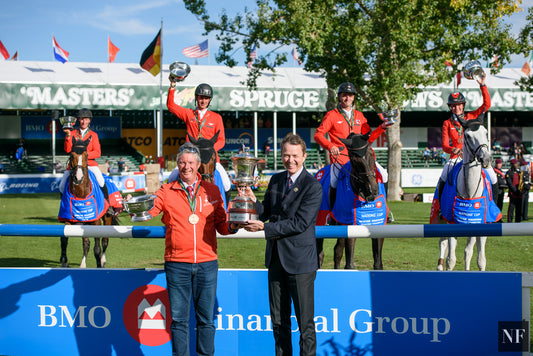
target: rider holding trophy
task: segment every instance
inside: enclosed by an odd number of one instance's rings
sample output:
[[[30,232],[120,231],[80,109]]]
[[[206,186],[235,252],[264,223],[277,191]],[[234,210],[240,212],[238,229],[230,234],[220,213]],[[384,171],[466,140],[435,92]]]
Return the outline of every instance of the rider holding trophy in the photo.
[[[467,120],[475,119],[482,113],[488,111],[491,105],[491,99],[487,87],[485,83],[486,75],[481,68],[477,66],[478,62],[473,61],[468,63],[465,67],[465,76],[469,79],[475,79],[479,84],[483,99],[482,105],[472,112],[465,113],[466,100],[464,96],[461,92],[454,92],[449,95],[448,100],[448,106],[451,112],[451,117],[444,121],[442,128],[442,148],[444,152],[450,154],[450,158],[443,168],[442,174],[438,184],[439,194],[444,186],[444,184],[448,173],[456,163],[462,160],[463,140],[463,128],[459,122],[459,118]],[[491,181],[493,185],[497,183],[497,178],[491,165],[486,169]],[[474,66],[470,69],[469,65]],[[473,75],[468,73],[474,72]]]
[[[176,82],[184,80],[191,70],[187,64],[179,62],[175,62],[170,67],[171,73],[169,77],[170,85],[168,92],[167,103],[168,110],[185,123],[188,134],[196,139],[202,138],[211,139],[218,131],[219,134],[214,146],[216,153],[223,148],[225,144],[225,135],[223,121],[220,115],[208,109],[213,96],[213,90],[210,85],[203,83],[198,85],[195,90],[195,99],[196,109],[185,108],[175,103],[174,98]],[[231,189],[231,182],[226,172],[220,163],[220,159],[217,153],[216,169],[219,172],[226,192]],[[188,136],[185,140],[189,141]]]
[[[98,184],[101,188],[104,195],[105,199],[109,201],[109,196],[107,187],[103,176],[100,170],[96,159],[101,156],[101,148],[97,132],[91,131],[89,127],[92,117],[92,111],[83,107],[78,113],[77,118],[80,127],[76,129],[66,127],[62,128],[65,133],[64,151],[69,155],[73,147],[74,141],[80,140],[87,145],[88,161],[88,168],[94,175]],[[58,189],[62,195],[63,194],[67,180],[70,174],[67,166]]]

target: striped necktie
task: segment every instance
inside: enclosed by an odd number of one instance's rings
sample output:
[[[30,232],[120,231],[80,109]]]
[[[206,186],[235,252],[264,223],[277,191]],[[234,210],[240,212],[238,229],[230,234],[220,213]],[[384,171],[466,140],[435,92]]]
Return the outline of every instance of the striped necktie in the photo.
[[[291,178],[290,177],[287,179],[287,183],[285,191],[284,198],[287,196],[293,184],[293,182]]]

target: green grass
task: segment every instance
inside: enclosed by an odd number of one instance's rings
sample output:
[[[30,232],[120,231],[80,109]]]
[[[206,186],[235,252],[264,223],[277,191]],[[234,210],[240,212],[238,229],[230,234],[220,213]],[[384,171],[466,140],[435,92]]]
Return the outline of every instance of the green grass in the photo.
[[[59,238],[53,237],[0,237],[0,267],[59,267],[59,257],[60,253]],[[439,252],[436,238],[392,238],[385,240],[383,251],[384,267],[388,270],[435,270]],[[59,197],[55,194],[28,194],[26,195],[0,195],[0,223],[33,224],[60,224],[56,218],[59,205]],[[164,239],[112,238],[107,251],[107,268],[161,268],[163,264]],[[486,249],[487,257],[487,271],[533,271],[532,249],[533,241],[530,236],[514,237],[489,237]],[[221,268],[263,268],[265,241],[258,239],[219,239],[219,262]],[[425,203],[401,202],[389,202],[389,206],[394,215],[395,221],[391,224],[428,224],[430,205]],[[356,243],[355,262],[356,269],[367,270],[372,268],[371,239],[359,239]],[[68,254],[70,265],[74,267],[78,266],[82,255],[82,246],[80,238],[69,238]],[[336,239],[325,239],[324,245],[325,256],[323,268],[333,268],[333,247]],[[124,213],[120,215],[121,225],[162,225],[159,217],[140,223],[132,223],[128,215]],[[457,251],[458,262],[455,270],[464,270],[463,251],[467,238],[460,238]],[[92,254],[88,259],[88,267],[96,267]],[[471,268],[477,269],[474,255]]]

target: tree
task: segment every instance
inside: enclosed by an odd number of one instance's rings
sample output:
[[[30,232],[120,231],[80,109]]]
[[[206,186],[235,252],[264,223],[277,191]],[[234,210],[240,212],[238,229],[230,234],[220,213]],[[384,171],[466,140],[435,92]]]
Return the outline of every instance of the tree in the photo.
[[[259,48],[263,45],[296,46],[301,57],[305,61],[304,70],[323,72],[329,88],[336,88],[340,83],[348,81],[354,83],[357,92],[356,101],[359,108],[381,111],[393,109],[401,109],[404,102],[415,97],[422,87],[450,81],[463,61],[474,59],[478,60],[492,58],[496,55],[502,65],[509,62],[511,54],[518,52],[518,41],[509,34],[510,26],[503,24],[503,18],[518,10],[519,0],[420,0],[416,1],[396,0],[377,1],[363,0],[256,0],[257,8],[250,10],[246,9],[232,18],[223,12],[217,21],[213,21],[205,9],[205,0],[184,0],[187,9],[197,16],[203,22],[206,33],[215,32],[217,37],[222,42],[216,61],[231,66],[237,65],[232,53],[237,46],[243,45],[248,55],[255,44]],[[389,200],[399,200],[401,196],[401,160],[400,119],[397,124],[387,130],[388,148]],[[287,61],[287,54],[274,50],[265,55],[258,57],[249,73],[248,86],[253,88],[257,77],[265,70],[275,71],[275,67]],[[445,61],[453,61],[452,71],[445,65]]]

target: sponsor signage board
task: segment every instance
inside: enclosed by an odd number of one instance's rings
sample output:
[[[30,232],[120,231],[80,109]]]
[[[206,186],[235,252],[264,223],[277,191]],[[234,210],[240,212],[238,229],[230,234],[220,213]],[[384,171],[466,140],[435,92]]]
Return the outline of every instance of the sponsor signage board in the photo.
[[[357,271],[333,271],[319,270],[315,284],[315,318],[318,348],[317,355],[352,354],[379,355],[513,355],[527,345],[529,334],[523,331],[529,326],[522,322],[522,277],[520,273],[502,272],[469,272]],[[0,354],[34,355],[35,353],[61,355],[92,354],[108,354],[149,355],[170,354],[170,311],[164,272],[160,270],[7,269],[0,269]],[[217,355],[273,355],[274,347],[268,304],[267,270],[219,270],[215,321]],[[299,335],[293,311],[293,347],[297,353]],[[467,296],[482,296],[473,303],[466,301]],[[194,340],[194,324],[190,332]]]

